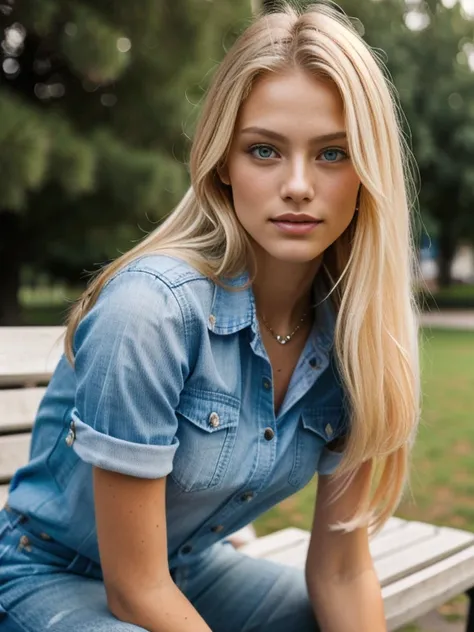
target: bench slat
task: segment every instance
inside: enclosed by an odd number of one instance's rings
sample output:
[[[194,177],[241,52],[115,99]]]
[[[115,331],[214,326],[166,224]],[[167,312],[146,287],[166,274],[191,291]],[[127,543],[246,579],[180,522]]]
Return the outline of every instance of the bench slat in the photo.
[[[63,349],[63,327],[0,327],[0,385],[21,385],[48,382],[61,356]]]
[[[462,593],[473,586],[474,568],[474,546],[469,546],[468,548],[433,565],[387,586],[382,589],[383,602],[389,631],[395,630],[432,610],[441,604]]]
[[[4,506],[7,500],[8,494],[8,485],[0,485],[0,508],[1,510]]]
[[[433,537],[401,549],[392,555],[375,562],[378,576],[380,581],[383,586],[428,567],[474,544],[474,536],[470,533],[454,529],[440,528]]]
[[[432,534],[421,542],[417,540],[410,545],[397,548],[392,553],[374,561],[380,583],[384,586],[429,566],[474,544],[474,534],[450,528],[438,528],[431,531],[431,525],[426,525]],[[294,532],[286,534],[286,546],[275,547],[263,542],[265,537],[249,546],[253,548],[242,547],[242,551],[258,557],[264,557],[273,561],[304,569],[309,541],[309,533],[306,533],[306,540],[301,533],[294,533],[295,530],[290,530]],[[259,555],[258,550],[259,545],[264,553]],[[371,541],[371,547],[375,544]]]
[[[24,465],[28,462],[31,438],[31,434],[24,434],[6,436],[0,437],[0,482],[8,481],[13,475],[18,468]]]
[[[0,390],[0,434],[7,432],[19,432],[27,430],[31,430],[38,407],[46,389],[37,387],[38,388],[24,388]]]
[[[381,532],[380,537],[372,539],[370,547],[372,556],[375,560],[380,560],[385,557],[396,554],[398,550],[403,550],[407,547],[435,536],[438,530],[437,526],[418,522],[405,522],[402,527],[395,530],[390,530],[386,533]]]

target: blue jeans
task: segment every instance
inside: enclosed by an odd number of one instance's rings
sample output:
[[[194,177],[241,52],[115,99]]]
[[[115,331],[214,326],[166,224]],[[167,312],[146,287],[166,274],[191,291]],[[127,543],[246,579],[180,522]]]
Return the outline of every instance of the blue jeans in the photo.
[[[118,621],[108,610],[100,569],[95,563],[52,540],[27,519],[11,510],[4,509],[0,514],[0,632],[140,632],[143,628]],[[214,632],[317,632],[318,628],[309,602],[303,571],[264,560],[254,559],[236,551],[229,543],[221,542],[213,546],[194,564],[172,570],[173,580],[198,611]]]

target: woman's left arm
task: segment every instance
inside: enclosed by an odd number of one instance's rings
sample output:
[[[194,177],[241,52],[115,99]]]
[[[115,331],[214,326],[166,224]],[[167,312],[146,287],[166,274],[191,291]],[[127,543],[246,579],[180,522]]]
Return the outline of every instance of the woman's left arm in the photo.
[[[329,525],[350,519],[360,501],[362,485],[368,464],[364,464],[358,471],[346,492],[331,504],[330,500],[337,486],[333,476],[319,475],[317,498],[310,544],[306,564],[306,579],[310,598],[322,632],[387,632],[380,586],[373,564],[369,548],[367,528],[360,528],[348,533],[329,530]]]

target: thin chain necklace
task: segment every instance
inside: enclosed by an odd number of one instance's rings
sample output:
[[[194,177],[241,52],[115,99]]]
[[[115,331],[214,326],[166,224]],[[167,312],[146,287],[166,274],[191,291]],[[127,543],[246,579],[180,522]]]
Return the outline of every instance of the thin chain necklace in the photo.
[[[282,345],[284,345],[291,341],[291,340],[300,328],[302,324],[306,319],[308,315],[308,312],[305,312],[301,318],[299,322],[291,333],[285,336],[282,336],[276,333],[271,327],[263,315],[261,313],[261,317],[266,327],[275,340]]]

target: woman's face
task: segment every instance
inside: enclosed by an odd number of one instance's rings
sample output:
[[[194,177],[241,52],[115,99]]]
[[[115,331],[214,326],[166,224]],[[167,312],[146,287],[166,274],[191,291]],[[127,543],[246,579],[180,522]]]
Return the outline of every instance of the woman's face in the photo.
[[[253,241],[257,255],[269,255],[277,260],[295,263],[305,263],[316,260],[347,228],[354,215],[360,181],[351,162],[348,152],[342,101],[337,89],[332,83],[313,77],[299,69],[282,74],[267,74],[258,79],[246,101],[242,104],[226,165],[220,172],[221,179],[232,187],[233,204],[238,219]]]

